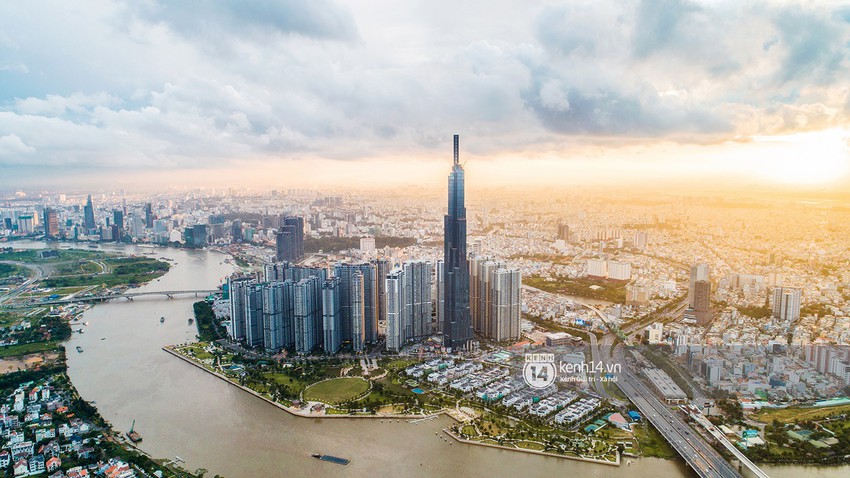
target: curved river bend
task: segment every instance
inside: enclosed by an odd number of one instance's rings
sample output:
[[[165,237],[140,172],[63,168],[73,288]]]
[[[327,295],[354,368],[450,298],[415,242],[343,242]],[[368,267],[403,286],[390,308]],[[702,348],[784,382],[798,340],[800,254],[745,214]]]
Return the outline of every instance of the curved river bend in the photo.
[[[620,477],[694,476],[681,460],[637,459],[629,466],[614,467],[447,442],[439,431],[450,423],[449,417],[414,424],[365,419],[343,419],[325,420],[294,417],[160,350],[162,346],[191,340],[197,331],[188,322],[195,298],[166,299],[153,297],[99,304],[84,313],[83,320],[90,322],[84,334],[74,334],[67,345],[69,375],[82,396],[92,401],[116,429],[127,430],[134,419],[143,439],[139,447],[156,457],[185,459],[187,469],[207,468],[209,477],[217,473],[229,478],[324,476],[379,477],[431,476],[440,477],[471,476],[523,478],[573,475],[577,476]],[[152,257],[172,258],[174,266],[165,276],[137,290],[214,289],[233,267],[223,262],[226,256],[215,252],[129,246],[104,246],[100,248],[134,254],[156,252]],[[789,466],[763,467],[771,477],[811,477],[834,478],[850,476],[849,467],[831,468]],[[309,454],[319,452],[351,458],[350,465],[341,466],[315,460]],[[34,242],[16,242],[13,246],[35,248],[56,247]],[[73,351],[78,345],[84,349],[83,354]]]

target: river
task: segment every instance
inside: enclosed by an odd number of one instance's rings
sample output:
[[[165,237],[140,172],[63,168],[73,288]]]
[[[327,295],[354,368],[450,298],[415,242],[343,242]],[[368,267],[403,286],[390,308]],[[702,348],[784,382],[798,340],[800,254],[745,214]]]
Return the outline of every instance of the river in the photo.
[[[571,475],[609,477],[695,476],[680,460],[635,459],[630,466],[615,467],[448,442],[439,431],[452,421],[446,418],[415,424],[365,419],[310,419],[295,417],[162,351],[160,347],[193,339],[196,327],[187,323],[195,298],[145,298],[96,305],[83,315],[89,323],[84,334],[74,334],[68,345],[68,374],[84,399],[93,400],[103,416],[123,432],[136,420],[136,430],[145,438],[139,447],[157,458],[184,458],[187,469],[208,468],[208,478],[218,473],[228,478],[326,476],[331,474],[344,477],[475,476],[523,478]],[[165,276],[137,290],[178,290],[214,288],[233,267],[223,262],[226,256],[216,252],[106,245],[101,249],[137,254],[155,251],[154,257],[170,257],[175,265]],[[808,476],[828,478],[848,477],[850,467],[824,468],[790,466],[763,467],[773,478]],[[309,456],[316,451],[352,459],[346,467],[320,461]],[[43,248],[46,244],[35,242],[14,242],[15,247]],[[82,354],[73,350],[78,345],[85,349]]]

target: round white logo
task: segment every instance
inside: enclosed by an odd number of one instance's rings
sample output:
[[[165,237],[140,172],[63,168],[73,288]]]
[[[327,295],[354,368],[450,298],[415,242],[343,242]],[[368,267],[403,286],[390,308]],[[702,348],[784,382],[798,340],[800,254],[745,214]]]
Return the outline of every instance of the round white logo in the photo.
[[[554,363],[550,362],[525,362],[523,369],[523,378],[526,384],[533,388],[540,389],[548,387],[554,383],[556,376],[556,368]]]

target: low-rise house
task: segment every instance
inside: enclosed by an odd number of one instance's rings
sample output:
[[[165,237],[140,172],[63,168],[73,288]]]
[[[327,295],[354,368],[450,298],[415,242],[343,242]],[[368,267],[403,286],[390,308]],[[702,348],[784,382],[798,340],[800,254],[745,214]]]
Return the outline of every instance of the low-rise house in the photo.
[[[48,458],[45,465],[48,472],[52,472],[60,468],[62,463],[60,458],[55,456]]]
[[[13,470],[14,476],[25,476],[29,474],[29,469],[28,465],[27,460],[23,459],[19,459],[14,465]]]
[[[41,455],[35,455],[29,459],[29,471],[30,475],[44,472],[46,468],[45,465],[45,458]]]

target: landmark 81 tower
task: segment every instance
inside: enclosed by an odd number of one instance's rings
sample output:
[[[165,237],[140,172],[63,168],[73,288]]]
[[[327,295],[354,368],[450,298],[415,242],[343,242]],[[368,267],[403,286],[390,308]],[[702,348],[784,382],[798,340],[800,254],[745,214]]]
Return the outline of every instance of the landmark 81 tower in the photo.
[[[454,150],[453,167],[448,179],[448,212],[445,216],[444,229],[444,261],[443,278],[445,290],[443,322],[444,346],[456,349],[467,349],[471,344],[473,333],[470,311],[470,278],[467,257],[466,211],[464,197],[464,171],[459,162],[459,136],[454,134]]]

